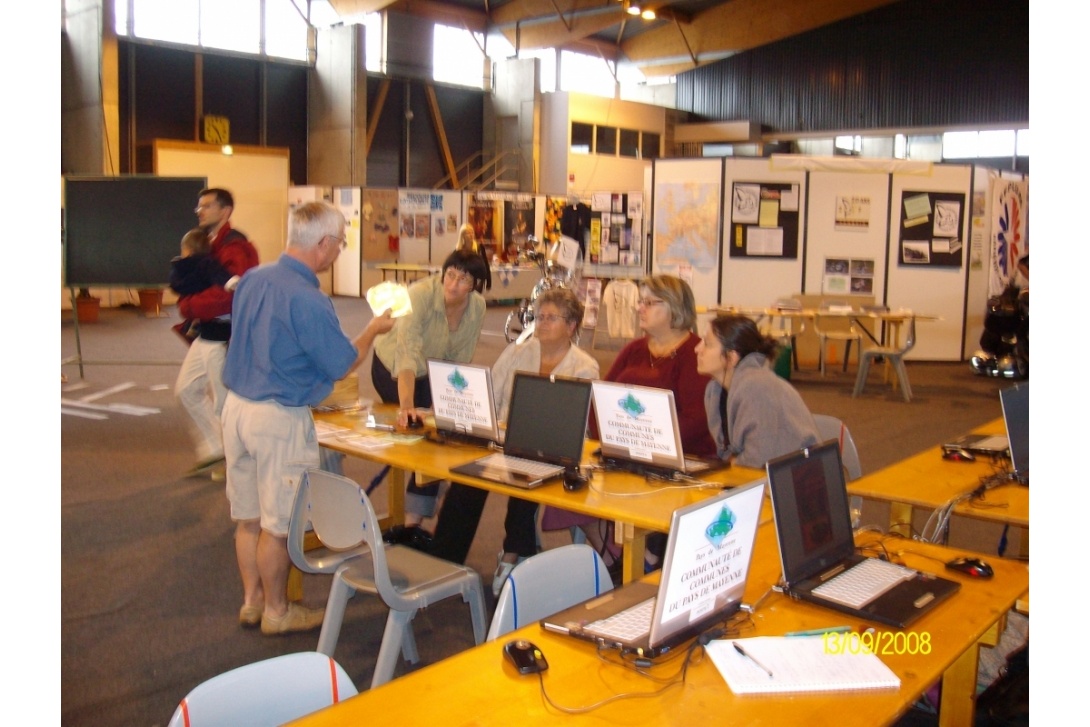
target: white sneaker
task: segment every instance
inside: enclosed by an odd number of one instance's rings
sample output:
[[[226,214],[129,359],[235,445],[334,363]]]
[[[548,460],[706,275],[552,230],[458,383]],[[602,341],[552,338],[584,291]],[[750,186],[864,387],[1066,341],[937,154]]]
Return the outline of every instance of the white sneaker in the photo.
[[[495,597],[497,598],[508,576],[517,564],[517,562],[513,563],[507,562],[503,560],[504,553],[501,549],[497,557],[498,563],[493,575],[492,590]],[[524,560],[520,557],[518,561]]]

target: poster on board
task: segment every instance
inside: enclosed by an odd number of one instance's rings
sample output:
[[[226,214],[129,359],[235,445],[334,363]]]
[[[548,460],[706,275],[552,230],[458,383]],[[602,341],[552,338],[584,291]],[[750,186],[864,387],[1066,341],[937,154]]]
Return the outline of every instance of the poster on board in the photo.
[[[966,199],[964,193],[915,191],[905,190],[902,194],[902,202],[900,211],[899,240],[900,253],[898,263],[904,266],[927,266],[962,267],[964,242],[962,233]]]
[[[799,187],[798,183],[746,182],[735,182],[732,187],[731,202],[731,222],[729,248],[731,257],[755,257],[797,259],[799,254]]]

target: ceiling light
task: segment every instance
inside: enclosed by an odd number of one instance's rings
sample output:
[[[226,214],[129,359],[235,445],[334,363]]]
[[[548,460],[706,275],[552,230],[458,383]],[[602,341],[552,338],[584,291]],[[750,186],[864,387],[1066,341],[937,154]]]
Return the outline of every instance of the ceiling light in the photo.
[[[639,16],[641,13],[641,9],[636,5],[626,4],[625,10],[629,14],[635,16]]]
[[[644,9],[641,14],[642,19],[650,21],[656,19],[656,14],[654,10],[650,9]]]

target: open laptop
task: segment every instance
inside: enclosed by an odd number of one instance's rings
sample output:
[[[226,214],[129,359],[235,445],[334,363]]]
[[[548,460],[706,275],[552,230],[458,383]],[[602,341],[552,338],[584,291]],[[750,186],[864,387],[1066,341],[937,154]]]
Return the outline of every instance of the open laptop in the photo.
[[[1005,423],[1012,469],[1012,478],[1024,484],[1029,484],[1029,381],[1000,390],[1000,397]]]
[[[843,470],[837,440],[829,441],[768,461],[766,467],[780,549],[784,591],[788,596],[903,629],[959,589],[959,583],[856,553]],[[873,586],[871,594],[857,596],[841,591],[846,585],[853,585],[853,591]],[[851,582],[855,580],[863,581],[857,588]]]
[[[659,586],[643,582],[630,583],[541,620],[544,629],[597,643],[651,659],[665,653],[732,615],[741,605],[759,521],[764,489],[762,479],[673,511]],[[625,621],[631,621],[631,628],[625,628]]]
[[[495,453],[453,468],[452,472],[523,488],[532,488],[563,474],[565,470],[577,468],[582,458],[591,394],[590,380],[557,376],[543,376],[518,372],[514,379],[502,453]]]
[[[503,441],[495,411],[495,402],[490,367],[432,359],[427,361],[437,440],[442,441],[457,441],[486,446]]]
[[[728,467],[730,462],[715,458],[702,458],[684,454],[682,445],[674,395],[671,390],[597,380],[592,382],[593,400],[601,447],[600,456],[606,466],[669,479],[684,475],[694,475]]]
[[[1013,456],[1011,441],[1013,435],[1020,439],[1014,446],[1024,459],[1022,468],[1015,463],[1015,472],[1028,471],[1028,415],[1029,411],[1028,382],[1001,389],[999,393],[1007,434],[965,434],[952,441],[943,444],[943,449],[963,449],[973,453],[994,456]]]

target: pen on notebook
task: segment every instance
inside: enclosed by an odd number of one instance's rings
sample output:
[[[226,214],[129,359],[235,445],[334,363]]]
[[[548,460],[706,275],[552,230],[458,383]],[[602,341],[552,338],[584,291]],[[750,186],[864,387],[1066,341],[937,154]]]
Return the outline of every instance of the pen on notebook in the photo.
[[[741,655],[755,664],[768,674],[769,678],[773,678],[773,673],[769,669],[747,652],[736,642],[732,642],[733,648]]]
[[[853,627],[847,626],[830,627],[808,630],[788,632],[783,635],[786,637],[796,637],[819,636],[828,633],[846,633],[851,631]]]

